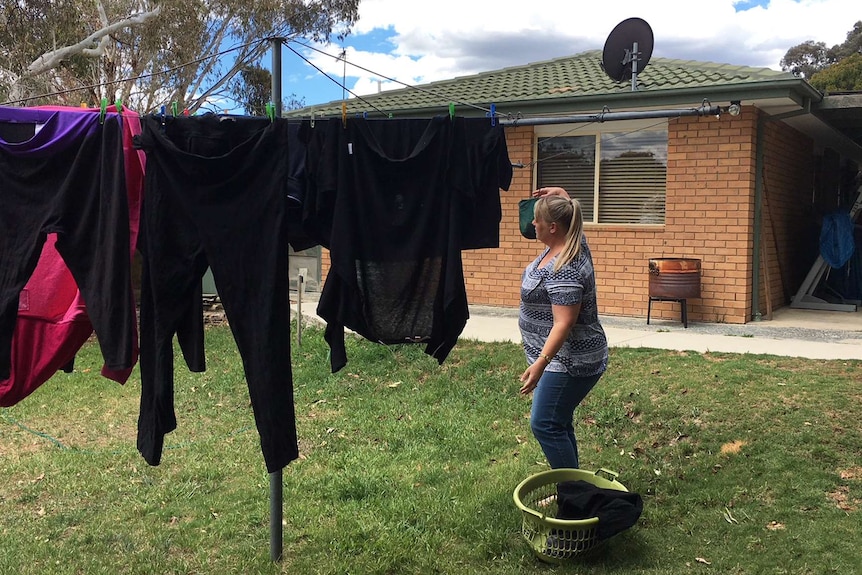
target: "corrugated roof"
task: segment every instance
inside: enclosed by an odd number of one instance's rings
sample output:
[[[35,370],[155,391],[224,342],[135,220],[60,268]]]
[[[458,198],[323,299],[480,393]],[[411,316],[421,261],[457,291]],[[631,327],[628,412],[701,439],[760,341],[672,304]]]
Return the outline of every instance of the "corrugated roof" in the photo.
[[[508,104],[538,102],[549,105],[581,97],[633,94],[630,81],[618,83],[610,79],[601,68],[602,51],[594,50],[567,57],[559,58],[395,90],[390,90],[347,100],[349,115],[365,112],[372,114],[383,112],[396,114],[400,111],[415,111],[424,109],[445,110],[451,101],[459,105],[473,105],[485,108],[492,102],[500,108]],[[769,69],[687,60],[653,57],[638,77],[638,94],[650,94],[662,91],[734,85],[748,85],[798,79],[788,72],[781,72]],[[290,116],[308,116],[312,111],[321,116],[341,115],[341,100],[286,112]]]

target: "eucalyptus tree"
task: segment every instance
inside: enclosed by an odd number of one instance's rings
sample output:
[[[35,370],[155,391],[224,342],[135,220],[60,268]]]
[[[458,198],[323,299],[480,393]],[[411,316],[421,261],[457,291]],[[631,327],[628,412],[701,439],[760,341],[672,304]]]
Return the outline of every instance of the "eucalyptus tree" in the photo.
[[[38,103],[93,104],[103,98],[122,101],[142,113],[172,102],[193,112],[204,106],[220,107],[220,100],[230,97],[232,80],[242,81],[241,71],[257,64],[270,48],[268,37],[301,38],[324,42],[334,35],[343,38],[358,19],[358,0],[65,0],[0,0],[0,97],[5,103],[29,105]]]
[[[858,62],[856,58],[846,61],[855,55],[862,55],[862,21],[857,21],[846,35],[846,40],[842,43],[828,48],[824,42],[816,42],[809,40],[788,49],[780,63],[783,70],[791,72],[798,76],[808,79],[816,87],[827,86],[853,86],[862,82],[862,77],[857,78]],[[829,69],[835,66],[839,67],[823,76]],[[821,78],[819,82],[815,79],[819,76]],[[854,89],[849,87],[843,89]]]

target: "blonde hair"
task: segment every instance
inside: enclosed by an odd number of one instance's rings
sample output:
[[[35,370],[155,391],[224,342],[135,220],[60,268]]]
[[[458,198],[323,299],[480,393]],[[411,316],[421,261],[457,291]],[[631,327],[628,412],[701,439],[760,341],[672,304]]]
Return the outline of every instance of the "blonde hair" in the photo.
[[[555,223],[565,229],[565,244],[555,262],[554,272],[573,261],[578,254],[580,250],[583,233],[583,216],[579,201],[575,198],[569,199],[558,196],[543,196],[537,201],[534,208],[534,218],[549,223]]]

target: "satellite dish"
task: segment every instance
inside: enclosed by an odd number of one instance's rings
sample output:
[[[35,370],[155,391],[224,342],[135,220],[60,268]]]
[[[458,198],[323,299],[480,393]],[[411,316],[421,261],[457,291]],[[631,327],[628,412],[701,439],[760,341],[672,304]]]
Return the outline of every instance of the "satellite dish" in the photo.
[[[652,29],[646,21],[640,18],[629,18],[619,23],[612,31],[606,41],[604,46],[601,65],[606,74],[617,83],[632,79],[632,89],[637,90],[637,74],[643,71],[650,59],[654,44],[654,39]]]

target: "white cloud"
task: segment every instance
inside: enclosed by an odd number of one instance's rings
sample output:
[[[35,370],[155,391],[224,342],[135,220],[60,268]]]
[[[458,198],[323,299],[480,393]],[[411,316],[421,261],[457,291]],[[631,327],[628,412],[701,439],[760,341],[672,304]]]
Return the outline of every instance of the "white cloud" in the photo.
[[[401,86],[385,80],[381,75],[414,85],[565,56],[601,48],[615,25],[631,16],[646,19],[655,34],[653,56],[697,60],[780,69],[779,62],[789,48],[807,40],[821,41],[830,46],[843,42],[856,21],[862,20],[862,4],[857,0],[713,0],[709,2],[622,0],[589,3],[570,0],[493,0],[438,0],[420,3],[407,0],[361,0],[358,23],[346,41],[347,60],[377,74],[347,65],[347,86],[358,95]],[[308,58],[339,82],[344,72],[343,63],[314,52]],[[333,45],[320,49],[336,55],[340,48]],[[372,34],[378,43],[368,44]]]

